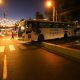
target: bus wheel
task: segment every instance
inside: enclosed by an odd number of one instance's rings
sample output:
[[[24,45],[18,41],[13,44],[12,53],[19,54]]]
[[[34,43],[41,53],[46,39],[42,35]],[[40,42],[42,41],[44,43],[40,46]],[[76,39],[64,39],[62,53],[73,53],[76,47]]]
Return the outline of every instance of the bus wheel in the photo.
[[[41,42],[45,41],[44,40],[44,35],[42,34],[41,33],[38,37],[38,41]]]
[[[65,39],[68,38],[68,34],[66,33],[64,33],[64,37]]]

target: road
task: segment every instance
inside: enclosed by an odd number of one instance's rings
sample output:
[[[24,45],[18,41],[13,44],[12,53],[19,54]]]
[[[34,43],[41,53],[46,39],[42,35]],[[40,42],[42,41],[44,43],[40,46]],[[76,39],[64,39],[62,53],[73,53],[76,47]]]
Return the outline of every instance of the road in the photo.
[[[0,39],[0,80],[80,80],[80,63],[75,62],[67,58],[65,58],[61,56],[57,55],[54,51],[53,53],[49,52],[42,47],[36,46],[32,46],[26,45],[24,46],[20,40],[19,42],[16,38],[13,40],[11,40],[10,37],[4,37]]]

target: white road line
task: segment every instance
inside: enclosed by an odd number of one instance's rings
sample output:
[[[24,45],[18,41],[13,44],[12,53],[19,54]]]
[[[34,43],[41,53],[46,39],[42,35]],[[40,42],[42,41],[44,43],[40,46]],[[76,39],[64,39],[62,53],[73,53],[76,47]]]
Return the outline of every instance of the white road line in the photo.
[[[14,51],[15,49],[14,45],[9,45],[9,47],[10,51]]]
[[[5,39],[2,40],[5,41]]]
[[[11,39],[9,38],[6,40],[9,41]]]
[[[5,46],[0,46],[0,52],[4,52]]]
[[[18,40],[18,38],[13,38],[16,40]]]
[[[8,56],[4,55],[4,60],[3,71],[3,80],[7,80],[7,57]]]
[[[6,38],[8,39],[2,39],[2,41],[8,41],[12,39],[10,38]],[[14,40],[18,40],[18,38],[14,38]]]

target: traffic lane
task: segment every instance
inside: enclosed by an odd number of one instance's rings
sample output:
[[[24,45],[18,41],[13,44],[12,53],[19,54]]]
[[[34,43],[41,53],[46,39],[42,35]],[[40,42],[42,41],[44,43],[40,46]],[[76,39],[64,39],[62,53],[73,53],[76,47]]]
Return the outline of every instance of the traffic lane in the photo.
[[[4,54],[2,53],[0,53],[0,80],[2,80],[3,76],[3,68],[4,58]]]
[[[11,52],[10,51],[8,55],[7,53],[8,74],[8,80],[76,80],[80,79],[80,64],[69,60],[55,54],[56,53],[51,53],[47,51],[40,48],[34,47],[28,47],[26,48],[28,49],[24,50],[17,49],[17,51]]]
[[[4,48],[3,38],[0,37],[0,80],[4,79],[3,78],[3,73],[4,61],[4,57],[5,51],[4,53],[5,49],[4,51],[5,46]]]

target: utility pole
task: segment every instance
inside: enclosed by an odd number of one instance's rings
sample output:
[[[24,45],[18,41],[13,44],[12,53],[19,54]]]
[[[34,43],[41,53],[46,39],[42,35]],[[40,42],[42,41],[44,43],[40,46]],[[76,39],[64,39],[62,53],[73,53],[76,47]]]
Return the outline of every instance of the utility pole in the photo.
[[[53,9],[53,22],[57,21],[57,16],[58,16],[55,4],[55,1],[51,2],[53,1],[49,0],[46,2],[46,6],[50,8],[51,6]]]
[[[6,20],[5,22],[6,18],[6,14],[4,9],[3,14],[4,23],[5,31],[5,35],[7,33],[6,30]]]

